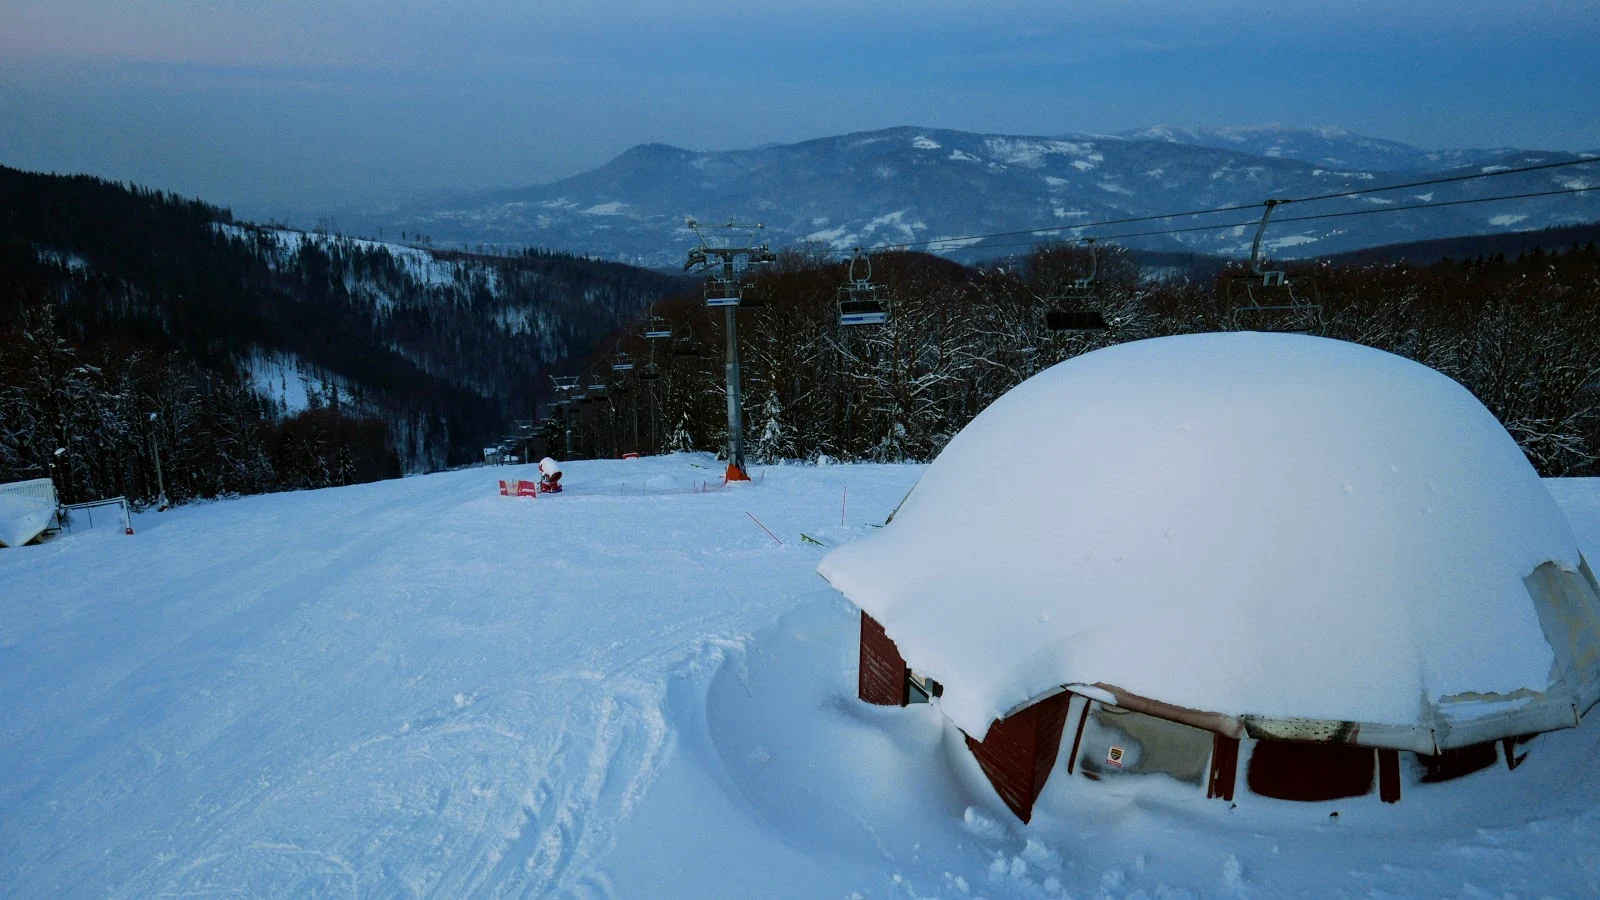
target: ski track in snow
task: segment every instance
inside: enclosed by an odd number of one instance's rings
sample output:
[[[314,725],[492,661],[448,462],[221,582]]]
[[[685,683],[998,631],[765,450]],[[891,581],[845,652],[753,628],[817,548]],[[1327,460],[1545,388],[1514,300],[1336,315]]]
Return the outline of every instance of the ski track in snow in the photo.
[[[1541,807],[1507,801],[1505,815],[1474,829],[1447,802],[1443,807],[1343,804],[1346,826],[1292,804],[1252,821],[1191,797],[1131,803],[1057,773],[1030,828],[1011,821],[935,708],[877,709],[853,701],[855,616],[812,571],[821,552],[796,540],[803,529],[836,543],[871,531],[920,474],[912,466],[772,467],[764,483],[711,494],[619,495],[623,485],[689,485],[708,476],[709,458],[684,457],[568,464],[569,494],[531,501],[496,497],[495,479],[531,476],[531,467],[486,468],[345,488],[245,498],[138,516],[136,537],[92,531],[0,556],[0,897],[551,897],[730,896],[990,897],[1555,896],[1595,891],[1600,879],[1600,771],[1557,772],[1555,747],[1596,743],[1588,729],[1548,736],[1523,768],[1484,783],[1564,799]],[[1600,547],[1600,480],[1547,481],[1594,560]],[[1396,824],[1426,813],[1442,822],[1434,832]],[[779,547],[745,517],[749,511],[787,542]],[[846,484],[850,526],[838,525]]]
[[[679,457],[671,462],[573,464],[569,495],[532,501],[497,497],[495,479],[530,475],[515,467],[475,470],[339,489],[246,498],[139,516],[136,537],[91,533],[0,556],[0,619],[0,654],[19,663],[0,668],[0,771],[0,880],[6,896],[615,896],[598,863],[673,751],[675,731],[664,710],[668,681],[712,669],[741,634],[793,604],[792,585],[824,594],[795,531],[835,515],[847,468],[829,471],[824,496],[811,484],[752,486],[709,495],[615,496],[604,492],[658,473],[686,488],[708,475]],[[881,521],[917,469],[892,466],[852,480],[851,504]],[[748,509],[796,546],[779,548],[745,518]],[[792,518],[796,498],[817,504],[811,522]]]

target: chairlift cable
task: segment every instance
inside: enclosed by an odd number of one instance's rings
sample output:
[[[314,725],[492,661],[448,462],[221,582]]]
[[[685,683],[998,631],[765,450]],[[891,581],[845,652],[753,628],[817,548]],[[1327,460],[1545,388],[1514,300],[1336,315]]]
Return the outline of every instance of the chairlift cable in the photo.
[[[1258,202],[1152,215],[1104,220],[1064,226],[946,237],[926,240],[877,245],[869,249],[874,251],[901,250],[961,241],[985,240],[991,238],[1037,235],[1062,228],[1078,230],[1194,216],[1260,209],[1264,204]],[[1588,157],[1582,159],[1570,160],[1460,175],[1304,197],[1279,199],[1279,204],[1304,203],[1472,180],[1524,173],[1600,162],[1600,157]],[[1502,199],[1517,199],[1523,196],[1546,196],[1562,193],[1580,193],[1591,188],[1565,190],[1504,197],[1440,202],[1438,206]],[[1229,225],[1167,231],[1147,232],[1127,236],[1143,236],[1209,228],[1237,227]],[[846,253],[844,249],[830,249],[830,253]]]
[[[1600,185],[1549,191],[1456,200],[1414,205],[1378,207],[1370,209],[1274,218],[1275,223],[1298,222],[1393,212],[1425,210],[1431,208],[1582,193],[1600,191]],[[1253,227],[1259,225],[1259,218],[1248,221],[1193,226],[1096,236],[1099,241],[1113,241],[1134,238]],[[1035,246],[1043,241],[1032,241],[987,245],[980,249],[988,250]],[[1068,226],[1074,229],[1092,227],[1086,226]],[[1084,240],[1084,238],[1065,238],[1065,240]],[[1055,236],[1044,235],[1047,240]],[[960,237],[946,240],[962,240]]]

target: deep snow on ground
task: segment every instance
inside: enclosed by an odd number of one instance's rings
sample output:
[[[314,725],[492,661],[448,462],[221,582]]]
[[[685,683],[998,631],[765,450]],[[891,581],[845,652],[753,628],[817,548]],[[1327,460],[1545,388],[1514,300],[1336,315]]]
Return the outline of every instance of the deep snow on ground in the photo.
[[[482,468],[353,487],[245,498],[137,516],[135,537],[99,529],[0,554],[0,895],[9,897],[148,896],[370,896],[790,897],[1573,896],[1600,889],[1600,723],[1540,738],[1516,773],[1497,768],[1383,806],[1375,797],[1306,806],[1241,797],[1236,810],[1189,790],[1129,795],[1055,771],[1029,827],[1011,819],[935,708],[877,709],[854,700],[856,621],[851,608],[814,573],[821,549],[797,539],[801,529],[835,542],[870,533],[919,476],[915,466],[768,467],[763,482],[704,494],[686,490],[716,473],[708,456],[566,464],[569,493],[535,500],[498,497],[497,478],[534,478],[533,466]],[[1600,481],[1547,482],[1594,560],[1600,553]]]

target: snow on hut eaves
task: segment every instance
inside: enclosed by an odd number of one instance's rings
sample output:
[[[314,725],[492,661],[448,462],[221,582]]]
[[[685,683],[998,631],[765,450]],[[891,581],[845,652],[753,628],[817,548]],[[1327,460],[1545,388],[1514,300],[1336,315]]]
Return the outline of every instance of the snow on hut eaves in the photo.
[[[1125,696],[1248,721],[1266,731],[1285,720],[1359,724],[1363,743],[1426,751],[1476,740],[1570,725],[1594,702],[1593,659],[1583,686],[1565,684],[1525,580],[1545,563],[1563,584],[1575,581],[1582,561],[1569,525],[1512,439],[1486,409],[1458,383],[1417,363],[1359,345],[1303,336],[1232,333],[1152,339],[1100,350],[1054,366],[998,399],[948,445],[882,532],[830,552],[819,572],[884,627],[911,667],[944,685],[943,710],[964,731],[980,740],[992,722],[1069,684],[1103,685]]]

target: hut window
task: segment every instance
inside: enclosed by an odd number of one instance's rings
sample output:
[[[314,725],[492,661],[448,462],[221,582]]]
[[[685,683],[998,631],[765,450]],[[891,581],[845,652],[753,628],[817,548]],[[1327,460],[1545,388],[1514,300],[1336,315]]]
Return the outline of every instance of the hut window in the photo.
[[[909,704],[929,703],[933,697],[942,696],[943,688],[937,681],[907,668],[908,689],[907,694]]]
[[[1135,775],[1162,775],[1199,787],[1205,786],[1214,737],[1206,731],[1092,700],[1078,742],[1076,764],[1088,778],[1096,779]]]
[[[1295,801],[1321,801],[1365,795],[1372,790],[1376,770],[1375,753],[1372,748],[1350,745],[1289,741],[1261,740],[1256,742],[1248,763],[1247,784],[1252,792],[1262,796]]]
[[[1443,782],[1464,776],[1492,766],[1498,762],[1499,756],[1495,742],[1491,741],[1451,750],[1445,750],[1435,756],[1416,755],[1423,774],[1418,780],[1423,783]]]

